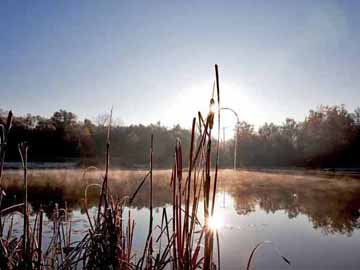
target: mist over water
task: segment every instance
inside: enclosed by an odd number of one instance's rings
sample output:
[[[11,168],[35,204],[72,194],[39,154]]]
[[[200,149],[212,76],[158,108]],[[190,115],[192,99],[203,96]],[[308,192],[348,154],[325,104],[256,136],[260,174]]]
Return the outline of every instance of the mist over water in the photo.
[[[222,269],[245,268],[250,252],[259,242],[266,241],[273,242],[260,247],[256,254],[254,266],[258,269],[289,269],[288,265],[280,258],[279,253],[289,259],[294,269],[357,269],[360,259],[357,255],[360,245],[360,182],[356,179],[283,174],[279,173],[263,173],[257,172],[222,170],[216,196],[216,218],[222,221],[217,221],[220,240],[221,261]],[[90,183],[100,183],[101,172],[91,172],[82,180],[82,170],[35,170],[29,174],[29,200],[34,215],[42,204],[46,213],[45,234],[51,235],[51,216],[56,203],[61,207],[69,207],[74,232],[73,241],[79,239],[90,228],[82,204],[85,188]],[[135,250],[141,248],[146,238],[145,232],[148,225],[148,186],[144,185],[130,208],[126,208],[136,220],[134,246]],[[162,208],[171,208],[170,171],[154,171],[154,224],[160,223]],[[132,195],[143,175],[143,171],[115,171],[111,172],[109,182],[113,196],[124,198]],[[17,195],[4,202],[10,204],[22,200],[22,192],[19,171],[7,172],[5,180],[8,194]],[[89,215],[95,215],[99,189],[89,187],[88,194]],[[14,223],[20,235],[22,230],[21,218]],[[201,201],[199,211],[200,218],[203,210]]]

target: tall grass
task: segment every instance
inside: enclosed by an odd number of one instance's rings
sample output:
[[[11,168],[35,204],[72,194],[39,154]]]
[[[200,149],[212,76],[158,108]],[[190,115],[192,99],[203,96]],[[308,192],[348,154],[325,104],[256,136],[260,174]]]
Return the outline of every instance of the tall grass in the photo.
[[[110,155],[111,113],[108,127],[105,158],[105,169],[98,201],[96,217],[92,217],[88,211],[87,189],[91,187],[98,187],[98,184],[87,184],[85,188],[84,209],[88,218],[89,230],[80,241],[72,242],[72,223],[68,216],[67,206],[60,208],[56,205],[51,218],[53,227],[52,236],[46,248],[43,244],[43,209],[40,210],[31,224],[29,220],[30,214],[28,203],[28,146],[25,142],[19,145],[19,151],[23,166],[23,188],[24,202],[1,210],[0,231],[0,269],[7,269],[165,269],[213,269],[217,267],[213,258],[214,232],[208,225],[209,218],[214,212],[218,165],[219,145],[216,149],[215,175],[213,179],[210,174],[212,167],[212,132],[215,116],[214,105],[217,98],[218,112],[218,125],[220,129],[220,97],[219,82],[217,66],[215,66],[216,76],[216,98],[214,90],[210,102],[210,109],[205,119],[198,112],[198,117],[193,119],[191,135],[190,152],[187,169],[183,169],[182,145],[180,139],[175,143],[173,169],[171,174],[169,189],[172,195],[172,211],[170,215],[164,207],[162,214],[161,224],[154,224],[153,207],[153,155],[156,155],[156,138],[150,137],[149,169],[138,186],[133,192],[132,196],[119,197],[109,189]],[[147,180],[150,186],[148,205],[149,209],[149,225],[146,239],[142,252],[135,252],[133,248],[135,221],[132,217],[130,208],[137,194]],[[2,176],[8,137],[10,132],[12,120],[12,112],[9,113],[6,125],[1,127],[0,146],[0,207],[3,198],[6,194],[2,188]],[[19,238],[12,233],[14,215],[20,215],[23,220],[23,235]],[[204,218],[198,217],[200,196],[204,197]],[[4,217],[10,219],[6,237],[4,237]],[[205,246],[201,253],[202,242]],[[204,225],[199,221],[204,219]]]

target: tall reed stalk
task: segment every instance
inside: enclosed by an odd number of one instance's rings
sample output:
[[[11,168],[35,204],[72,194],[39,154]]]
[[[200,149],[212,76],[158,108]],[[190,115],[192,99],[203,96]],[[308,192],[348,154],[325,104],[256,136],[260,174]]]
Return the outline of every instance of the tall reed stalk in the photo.
[[[28,151],[28,147],[27,143],[21,143],[18,147],[22,163],[23,169],[23,177],[24,203],[23,216],[24,214],[23,223],[23,242],[22,246],[23,250],[23,263],[24,269],[31,269],[31,264],[29,254],[30,250],[30,246],[29,237],[30,236],[29,229],[29,222],[28,199],[28,182],[27,173]]]
[[[7,149],[8,144],[7,144],[10,131],[12,127],[13,118],[13,114],[12,111],[9,111],[7,119],[5,125],[0,124],[0,209],[2,204],[3,198],[6,194],[4,190],[3,189],[2,180],[5,157]],[[2,218],[0,214],[0,239],[2,236],[3,231],[2,224]]]

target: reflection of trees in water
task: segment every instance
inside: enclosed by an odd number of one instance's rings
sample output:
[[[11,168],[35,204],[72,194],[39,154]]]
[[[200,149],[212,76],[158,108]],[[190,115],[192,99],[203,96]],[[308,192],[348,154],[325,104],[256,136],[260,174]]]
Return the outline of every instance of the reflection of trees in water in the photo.
[[[251,173],[242,172],[235,176],[231,171],[226,171],[220,175],[221,182],[218,191],[223,189],[234,198],[234,206],[238,214],[245,215],[255,211],[256,205],[268,213],[274,213],[279,210],[284,210],[290,219],[302,214],[306,215],[312,223],[315,228],[320,228],[326,233],[332,233],[337,232],[350,234],[356,228],[360,228],[360,184],[353,181],[336,180],[275,174]],[[60,208],[64,207],[66,202],[69,209],[82,209],[86,183],[100,183],[101,173],[92,174],[83,182],[76,180],[81,178],[81,171],[71,174],[61,171],[51,173],[44,171],[30,176],[29,199],[34,212],[43,207],[47,216],[51,218],[56,202]],[[145,173],[133,171],[118,172],[114,171],[111,175],[109,182],[113,197],[123,198],[133,194]],[[156,171],[154,175],[154,188],[155,194],[153,201],[155,207],[160,207],[171,203],[171,194],[169,190],[169,171]],[[15,174],[4,181],[7,185],[7,196],[3,206],[4,208],[16,202],[22,202],[22,183],[17,179],[22,179]],[[137,195],[132,206],[138,208],[147,207],[149,199],[147,182]],[[91,187],[88,191],[88,207],[97,206],[99,189]]]
[[[312,223],[314,228],[321,228],[324,233],[333,233],[337,232],[342,233],[351,234],[355,228],[360,228],[360,184],[348,184],[342,180],[320,179],[293,179],[287,180],[286,177],[293,178],[295,176],[274,175],[273,177],[280,179],[260,179],[239,181],[235,184],[230,180],[225,181],[225,188],[234,199],[237,213],[243,215],[255,210],[256,205],[268,213],[274,213],[279,210],[284,210],[290,219],[296,217],[300,214],[306,215]]]
[[[81,182],[76,179],[81,179],[82,172],[78,171],[76,175],[71,174],[70,180],[66,174],[62,175],[65,171],[59,171],[59,175],[55,175],[56,171],[52,172],[42,171],[29,176],[30,181],[28,192],[28,201],[30,202],[33,212],[37,212],[42,207],[47,217],[50,218],[57,203],[60,208],[64,208],[66,203],[69,210],[83,209],[84,203],[85,191],[87,184],[98,183],[100,185],[101,173],[93,174],[85,181]],[[124,198],[133,194],[145,174],[144,172],[126,172],[114,173],[109,179],[109,186],[112,196],[118,198]],[[171,202],[171,195],[169,192],[169,172],[165,171],[155,173],[156,178],[153,182],[153,187],[157,194],[153,199],[154,207],[160,207]],[[5,178],[6,189],[7,195],[2,205],[5,208],[16,203],[20,203],[24,200],[22,188],[22,182],[17,179],[22,179],[17,174],[13,174]],[[149,185],[146,181],[133,202],[132,206],[138,208],[147,207],[149,200]],[[92,186],[88,189],[87,196],[87,205],[89,208],[97,205],[99,196],[100,188]]]

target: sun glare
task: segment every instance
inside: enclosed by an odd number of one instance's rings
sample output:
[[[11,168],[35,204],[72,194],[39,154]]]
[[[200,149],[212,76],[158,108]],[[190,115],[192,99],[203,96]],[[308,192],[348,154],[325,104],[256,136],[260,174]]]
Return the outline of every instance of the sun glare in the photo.
[[[170,126],[173,124],[177,123],[184,127],[190,128],[191,120],[192,118],[197,116],[199,111],[200,111],[203,117],[206,117],[211,110],[215,115],[214,128],[212,129],[217,130],[217,114],[218,108],[216,92],[214,98],[214,105],[209,104],[212,96],[212,89],[213,83],[210,81],[202,81],[197,83],[191,84],[183,88],[169,101],[172,105],[167,107],[167,112],[163,114],[163,121]],[[256,124],[261,119],[263,119],[258,107],[259,105],[254,97],[250,95],[252,87],[244,83],[238,81],[234,82],[227,81],[221,81],[220,92],[220,108],[228,107],[237,112],[241,121],[246,121],[252,124]],[[224,110],[221,110],[221,138],[225,137],[226,140],[234,138],[234,129],[237,120],[232,112]]]
[[[224,226],[224,220],[223,216],[222,216],[218,214],[213,215],[215,216],[210,216],[208,222],[208,227],[212,230],[214,231],[220,229]]]

